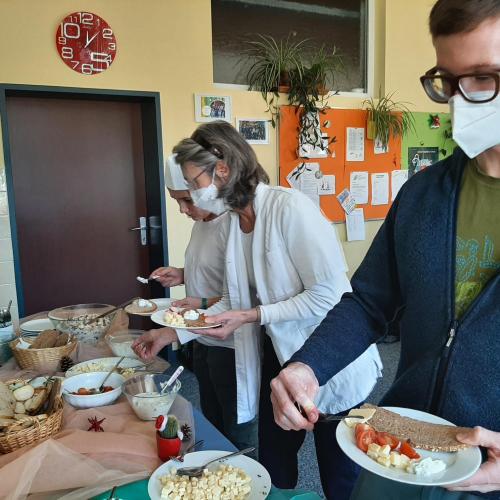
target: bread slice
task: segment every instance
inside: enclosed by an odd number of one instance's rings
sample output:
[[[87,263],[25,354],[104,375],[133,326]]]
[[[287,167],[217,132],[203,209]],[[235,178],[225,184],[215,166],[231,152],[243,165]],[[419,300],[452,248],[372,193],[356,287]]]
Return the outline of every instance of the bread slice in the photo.
[[[420,449],[437,452],[455,452],[468,447],[468,446],[456,440],[456,433],[467,429],[460,427],[446,425],[429,423],[402,416],[394,412],[368,404],[364,404],[361,408],[375,408],[376,412],[368,422],[377,432],[388,432],[403,441],[408,440],[413,447]]]

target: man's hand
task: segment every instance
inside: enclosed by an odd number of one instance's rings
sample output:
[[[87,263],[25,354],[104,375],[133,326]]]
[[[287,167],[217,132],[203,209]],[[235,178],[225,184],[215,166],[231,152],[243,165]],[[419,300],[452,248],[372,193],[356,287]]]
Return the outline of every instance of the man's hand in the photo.
[[[477,472],[471,477],[465,481],[450,486],[448,489],[452,491],[477,491],[483,493],[500,490],[500,433],[485,429],[481,427],[476,427],[469,431],[460,433],[456,436],[458,441],[471,445],[481,446],[487,448],[488,456],[487,462],[483,463]]]
[[[174,301],[171,304],[172,306],[187,309],[197,309],[201,308],[201,298],[190,297],[186,297],[186,298]]]
[[[146,332],[133,342],[132,348],[137,355],[144,361],[150,361],[157,355],[162,348],[178,340],[175,330],[168,328],[162,328],[160,329],[154,329]]]
[[[229,311],[216,315],[210,316],[206,316],[206,324],[222,324],[222,326],[208,329],[198,330],[193,329],[192,332],[216,339],[224,340],[232,334],[237,329],[244,324],[258,321],[257,320],[257,312],[254,308],[249,310],[239,310]]]
[[[151,273],[149,277],[151,279],[155,279],[164,287],[171,287],[180,285],[184,283],[184,270],[181,268],[172,267],[162,267],[158,268]]]
[[[280,372],[278,376],[271,381],[271,399],[273,406],[274,417],[277,424],[285,430],[312,430],[318,418],[319,413],[313,401],[319,389],[319,385],[315,375],[311,368],[305,364],[297,362],[290,364]],[[295,403],[301,407],[307,416],[307,420],[299,411]]]

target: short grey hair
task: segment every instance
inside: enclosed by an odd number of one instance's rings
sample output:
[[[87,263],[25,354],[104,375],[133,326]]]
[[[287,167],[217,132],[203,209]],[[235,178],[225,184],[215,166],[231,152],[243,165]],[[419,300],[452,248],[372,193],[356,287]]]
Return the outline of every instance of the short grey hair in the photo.
[[[234,209],[239,209],[243,208],[253,201],[258,183],[269,183],[269,177],[258,161],[254,150],[237,130],[230,123],[220,120],[203,124],[197,128],[190,138],[183,139],[174,147],[173,152],[177,154],[176,160],[182,165],[191,162],[211,174],[213,173],[218,161],[224,161],[229,168],[230,172],[227,184],[219,190],[219,197],[224,199],[229,206]]]

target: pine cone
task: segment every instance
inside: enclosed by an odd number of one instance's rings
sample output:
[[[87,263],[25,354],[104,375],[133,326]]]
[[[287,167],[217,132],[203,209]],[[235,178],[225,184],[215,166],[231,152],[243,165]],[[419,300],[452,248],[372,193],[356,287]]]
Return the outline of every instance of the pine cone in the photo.
[[[69,369],[75,364],[73,360],[68,356],[65,356],[61,358],[60,365],[60,369],[62,372],[66,372]]]
[[[181,431],[183,434],[183,440],[184,442],[189,441],[190,437],[191,439],[192,432],[191,428],[187,423],[181,426]]]

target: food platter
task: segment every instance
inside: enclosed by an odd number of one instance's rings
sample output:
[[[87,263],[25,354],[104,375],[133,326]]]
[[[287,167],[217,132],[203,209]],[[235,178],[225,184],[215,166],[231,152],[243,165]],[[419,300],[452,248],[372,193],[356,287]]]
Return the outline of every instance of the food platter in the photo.
[[[191,330],[201,330],[215,328],[221,326],[221,323],[213,324],[208,324],[204,323],[200,324],[200,320],[195,324],[187,320],[185,325],[181,325],[170,323],[165,320],[165,316],[166,312],[171,310],[176,311],[183,311],[182,309],[173,307],[168,309],[162,309],[158,310],[151,315],[151,320],[159,325],[168,327],[176,329]],[[206,311],[202,309],[197,309],[198,313],[203,317],[203,315]]]
[[[434,460],[442,460],[447,465],[444,471],[426,476],[409,473],[403,469],[389,468],[378,463],[357,447],[354,428],[349,427],[344,421],[337,426],[336,437],[340,447],[349,458],[368,471],[391,480],[412,485],[437,486],[450,485],[465,480],[476,472],[481,464],[481,454],[478,447],[471,447],[451,453],[429,451],[417,449],[422,458],[430,457]],[[446,420],[428,413],[411,409],[395,407],[383,407],[402,416],[431,423],[440,424],[455,425]]]
[[[79,363],[73,366],[66,371],[65,376],[67,378],[82,373],[87,373],[101,371],[109,371],[120,359],[120,357],[107,357],[103,358],[99,358],[93,359]],[[118,372],[126,378],[133,375],[132,368],[140,368],[142,370],[145,366],[143,362],[137,359],[129,358],[125,358],[119,365]]]
[[[151,476],[148,483],[148,494],[152,500],[161,500],[161,496],[162,486],[160,481],[160,477],[166,475],[174,468],[176,469],[182,467],[199,466],[211,460],[228,454],[230,452],[224,451],[214,451],[200,451],[186,454],[183,463],[168,461],[155,470]],[[222,463],[243,469],[251,478],[251,490],[247,500],[261,500],[267,497],[271,488],[271,479],[266,469],[258,462],[244,455],[240,455],[226,460]],[[217,469],[221,462],[217,462],[209,466],[209,470]]]

